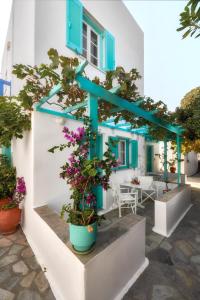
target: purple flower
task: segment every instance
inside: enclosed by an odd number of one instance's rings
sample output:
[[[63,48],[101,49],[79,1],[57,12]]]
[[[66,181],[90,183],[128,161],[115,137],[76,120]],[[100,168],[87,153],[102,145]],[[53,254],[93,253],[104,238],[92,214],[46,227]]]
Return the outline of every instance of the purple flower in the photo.
[[[16,192],[20,194],[24,194],[25,196],[26,192],[26,188],[25,184],[24,177],[18,177],[17,179]]]

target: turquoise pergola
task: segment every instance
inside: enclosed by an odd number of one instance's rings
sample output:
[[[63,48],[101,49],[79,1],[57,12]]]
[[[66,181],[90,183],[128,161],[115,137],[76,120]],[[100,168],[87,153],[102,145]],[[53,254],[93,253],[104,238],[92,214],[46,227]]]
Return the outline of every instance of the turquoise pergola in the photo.
[[[180,126],[175,126],[170,124],[159,118],[154,115],[157,111],[147,111],[141,108],[140,105],[143,100],[142,98],[133,103],[131,103],[127,100],[115,94],[119,90],[118,86],[110,90],[106,90],[106,89],[94,83],[88,79],[81,75],[89,62],[85,61],[76,68],[76,74],[75,78],[78,84],[81,89],[88,93],[87,100],[71,107],[66,108],[64,111],[57,111],[50,109],[42,107],[47,101],[58,93],[62,88],[61,84],[56,85],[49,93],[49,95],[41,99],[39,103],[35,105],[35,110],[41,112],[65,118],[76,119],[72,112],[82,107],[88,106],[88,113],[92,123],[92,128],[94,132],[98,132],[98,126],[102,126],[123,131],[139,134],[144,136],[148,134],[148,127],[146,126],[140,127],[142,128],[133,129],[130,123],[125,122],[124,120],[120,120],[116,125],[114,122],[114,118],[110,118],[106,121],[99,123],[98,120],[98,100],[102,99],[114,105],[115,107],[112,111],[113,115],[117,112],[124,110],[128,111],[150,122],[166,129],[170,132],[176,134],[177,152],[177,159],[178,171],[177,182],[180,186],[181,180],[181,137],[183,130]],[[167,140],[164,140],[164,176],[167,177]],[[90,152],[90,157],[93,157],[94,155],[93,147],[91,147]]]
[[[4,90],[5,86],[6,86],[10,87],[10,95],[11,93],[11,82],[6,80],[0,79],[0,96],[3,96],[4,94]],[[8,157],[8,158],[11,162],[11,148],[9,147],[5,147],[0,145],[2,154]]]

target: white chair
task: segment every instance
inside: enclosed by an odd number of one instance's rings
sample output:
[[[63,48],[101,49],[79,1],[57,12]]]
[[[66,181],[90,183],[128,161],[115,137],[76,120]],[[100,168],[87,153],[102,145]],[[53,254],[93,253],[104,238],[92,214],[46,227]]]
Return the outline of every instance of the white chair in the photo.
[[[113,192],[113,196],[115,200],[118,204],[119,210],[119,217],[122,217],[121,210],[125,208],[131,209],[134,215],[135,214],[137,213],[138,191],[133,188],[129,186],[121,185],[117,186],[115,186],[112,188]]]
[[[149,199],[153,200],[158,199],[158,187],[154,184],[153,180],[153,176],[139,176],[138,179],[140,183],[141,193],[141,204],[145,202],[145,201]]]

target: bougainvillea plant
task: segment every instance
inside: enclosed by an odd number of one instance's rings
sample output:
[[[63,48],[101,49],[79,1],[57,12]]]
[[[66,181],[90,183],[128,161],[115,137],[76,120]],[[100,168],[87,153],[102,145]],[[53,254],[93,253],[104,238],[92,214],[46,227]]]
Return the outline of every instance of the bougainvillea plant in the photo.
[[[23,203],[26,193],[26,187],[25,182],[23,177],[17,177],[16,182],[16,184],[15,189],[13,194],[10,198],[10,199],[9,203],[5,204],[1,206],[0,207],[1,210],[6,210],[11,209],[17,207],[21,208],[21,206]]]
[[[64,127],[63,132],[64,136],[67,141],[67,143],[55,146],[48,151],[54,153],[55,150],[63,151],[66,147],[69,148],[73,147],[73,150],[68,160],[61,168],[60,177],[67,181],[65,182],[70,185],[72,203],[70,204],[63,205],[61,212],[61,216],[64,217],[66,212],[68,215],[67,222],[77,225],[81,225],[83,226],[91,224],[98,219],[96,207],[97,207],[97,202],[95,188],[101,185],[105,191],[109,188],[109,179],[113,168],[117,167],[118,163],[114,157],[107,143],[108,148],[104,153],[102,159],[98,158],[94,142],[97,138],[97,135],[92,130],[90,121],[86,118],[83,127],[79,127],[76,131],[70,131],[69,127]],[[90,158],[89,150],[93,147],[94,154],[92,158]]]

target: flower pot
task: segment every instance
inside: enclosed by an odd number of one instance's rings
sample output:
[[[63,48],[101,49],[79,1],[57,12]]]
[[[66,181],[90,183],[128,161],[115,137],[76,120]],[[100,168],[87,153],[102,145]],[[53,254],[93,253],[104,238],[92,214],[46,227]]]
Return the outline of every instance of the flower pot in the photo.
[[[175,166],[171,166],[170,168],[170,172],[173,173],[177,172],[176,171],[176,167]]]
[[[11,200],[8,196],[7,198],[0,199],[0,208],[4,205],[8,204]]]
[[[69,228],[70,237],[70,241],[73,247],[76,251],[81,253],[88,252],[92,247],[96,241],[97,231],[97,222],[93,222],[95,223],[85,226],[75,225],[70,223]]]
[[[0,233],[3,234],[10,234],[15,232],[20,222],[21,216],[21,211],[18,207],[14,207],[16,208],[12,208],[3,210],[0,209]],[[5,202],[4,204],[6,204]]]

